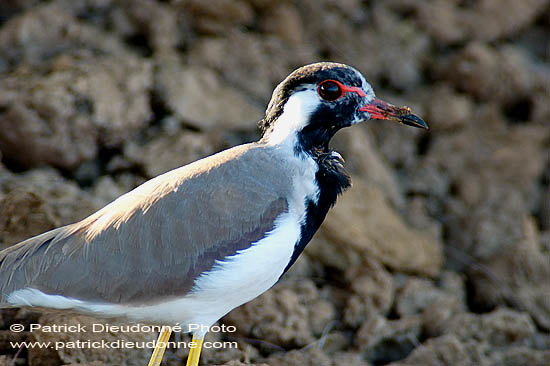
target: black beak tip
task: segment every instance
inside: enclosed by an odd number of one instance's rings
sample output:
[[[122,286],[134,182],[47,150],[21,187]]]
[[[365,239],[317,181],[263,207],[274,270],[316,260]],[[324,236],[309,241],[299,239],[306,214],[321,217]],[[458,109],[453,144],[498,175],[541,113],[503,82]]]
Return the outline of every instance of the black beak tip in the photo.
[[[401,122],[406,125],[418,128],[422,128],[428,130],[429,130],[429,128],[428,124],[419,117],[413,114],[409,114],[401,117]]]

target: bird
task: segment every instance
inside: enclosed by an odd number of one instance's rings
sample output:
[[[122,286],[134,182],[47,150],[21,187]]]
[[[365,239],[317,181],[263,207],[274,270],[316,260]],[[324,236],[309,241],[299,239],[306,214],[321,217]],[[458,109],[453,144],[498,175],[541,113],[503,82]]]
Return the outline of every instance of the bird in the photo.
[[[121,317],[130,321],[164,325],[148,365],[160,365],[173,324],[202,326],[193,335],[187,366],[197,366],[206,330],[231,310],[257,297],[275,285],[295,262],[320,226],[339,195],[351,186],[351,179],[344,167],[343,156],[329,148],[329,141],[339,130],[374,119],[390,120],[410,126],[428,129],[428,125],[407,107],[398,107],[376,98],[372,87],[357,69],[341,63],[320,62],[300,67],[288,75],[274,90],[263,119],[258,124],[263,134],[258,141],[233,147],[158,176],[142,184],[81,221],[49,231],[0,251],[0,307],[35,307],[68,310],[100,317]]]

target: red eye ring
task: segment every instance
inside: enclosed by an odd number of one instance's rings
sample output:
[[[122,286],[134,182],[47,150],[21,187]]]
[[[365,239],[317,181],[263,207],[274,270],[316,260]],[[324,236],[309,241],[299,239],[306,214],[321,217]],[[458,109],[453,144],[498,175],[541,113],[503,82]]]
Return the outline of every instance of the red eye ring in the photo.
[[[334,80],[325,80],[318,84],[318,93],[321,98],[328,101],[334,101],[340,98],[344,95],[344,91],[342,89],[342,84]]]
[[[336,101],[347,93],[350,92],[354,92],[363,98],[366,94],[361,87],[348,86],[343,84],[335,80],[328,79],[319,83],[318,88],[318,93],[321,98],[328,101]]]

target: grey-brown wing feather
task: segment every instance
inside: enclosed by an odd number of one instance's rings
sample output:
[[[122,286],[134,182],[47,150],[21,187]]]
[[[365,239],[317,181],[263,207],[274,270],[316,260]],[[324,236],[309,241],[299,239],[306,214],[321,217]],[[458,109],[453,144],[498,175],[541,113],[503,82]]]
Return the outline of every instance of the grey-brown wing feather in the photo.
[[[5,305],[7,295],[17,289],[32,287],[49,294],[56,294],[89,301],[120,303],[145,303],[184,295],[192,288],[195,277],[214,266],[214,262],[249,246],[260,239],[273,228],[275,219],[288,209],[287,198],[291,188],[291,178],[267,150],[265,146],[250,144],[234,148],[158,177],[124,196],[81,222],[54,230],[30,239],[0,252],[0,288],[2,296],[0,303]]]

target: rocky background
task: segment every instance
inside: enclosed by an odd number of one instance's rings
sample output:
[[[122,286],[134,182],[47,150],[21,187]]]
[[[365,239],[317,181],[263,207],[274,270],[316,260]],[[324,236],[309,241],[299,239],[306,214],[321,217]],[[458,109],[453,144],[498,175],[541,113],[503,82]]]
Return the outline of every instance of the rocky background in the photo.
[[[237,333],[210,333],[206,340],[238,341],[239,349],[204,350],[201,365],[402,365],[550,365],[550,0],[375,0],[300,0],[292,1],[248,0],[0,0],[0,246],[5,247],[41,232],[79,220],[151,177],[225,148],[260,138],[255,123],[261,118],[273,87],[294,68],[325,59],[348,63],[363,71],[382,99],[412,106],[433,128],[428,132],[376,120],[338,134],[332,144],[346,159],[355,184],[340,200],[293,270],[275,288],[225,317],[220,323],[237,326]],[[0,311],[0,365],[146,365],[151,350],[65,350],[13,349],[8,341],[91,339],[90,334],[9,332],[12,323],[66,324],[95,322],[88,318],[13,309]],[[101,334],[98,339],[156,339],[156,334]],[[186,356],[186,350],[168,350],[163,365],[179,365]]]

